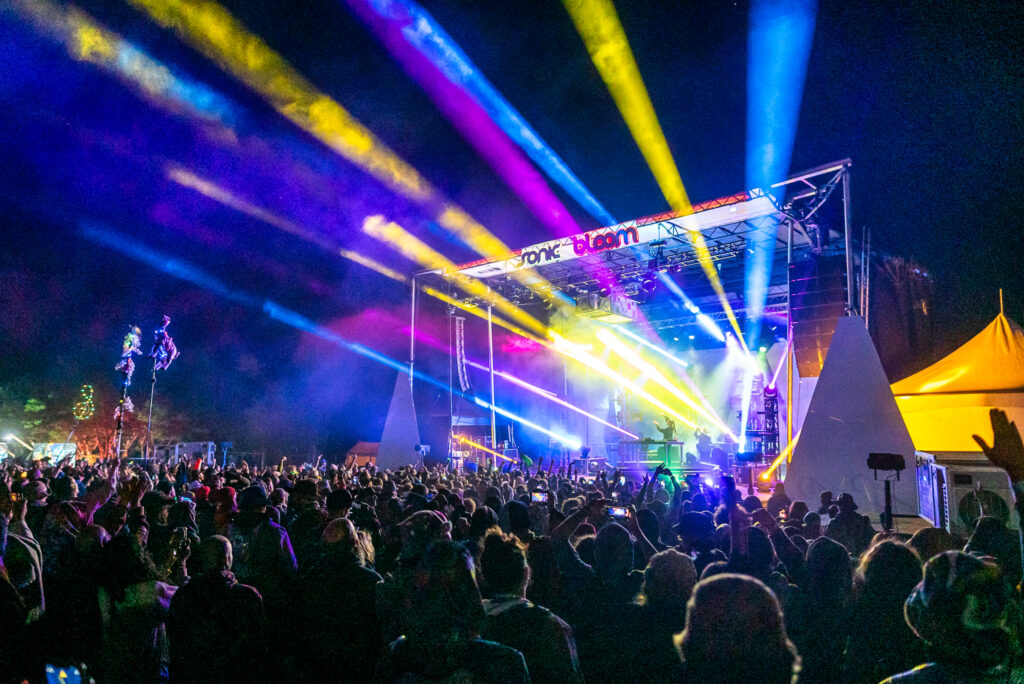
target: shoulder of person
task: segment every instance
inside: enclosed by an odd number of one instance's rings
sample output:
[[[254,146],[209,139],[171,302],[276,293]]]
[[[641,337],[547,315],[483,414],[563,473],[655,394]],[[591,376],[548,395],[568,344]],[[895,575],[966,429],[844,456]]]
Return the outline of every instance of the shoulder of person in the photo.
[[[521,652],[511,647],[495,642],[482,639],[474,639],[468,643],[468,652],[472,658],[479,658],[485,662],[498,663],[505,666],[515,666],[518,662],[525,671],[525,660]]]

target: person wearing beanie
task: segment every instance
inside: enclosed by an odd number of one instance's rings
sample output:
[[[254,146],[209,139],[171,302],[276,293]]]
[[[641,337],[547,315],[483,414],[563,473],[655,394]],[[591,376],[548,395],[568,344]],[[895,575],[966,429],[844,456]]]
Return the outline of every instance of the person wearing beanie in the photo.
[[[234,573],[240,582],[254,586],[261,594],[268,617],[273,622],[287,611],[288,589],[297,575],[297,563],[288,532],[281,526],[271,520],[267,513],[269,500],[261,485],[251,485],[238,494],[238,512],[227,527],[225,536],[232,544]]]
[[[934,556],[924,567],[924,576],[907,599],[903,610],[907,623],[917,636],[926,643],[930,661],[911,670],[887,679],[883,684],[919,684],[935,682],[1024,682],[1024,669],[1017,641],[1013,591],[997,565],[961,552],[951,551]]]

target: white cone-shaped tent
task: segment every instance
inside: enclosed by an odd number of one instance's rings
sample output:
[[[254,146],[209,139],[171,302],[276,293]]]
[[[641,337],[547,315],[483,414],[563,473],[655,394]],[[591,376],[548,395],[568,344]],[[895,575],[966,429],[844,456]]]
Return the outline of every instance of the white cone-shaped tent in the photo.
[[[785,482],[787,494],[793,500],[804,500],[814,509],[822,491],[831,490],[837,498],[843,491],[851,494],[863,512],[881,512],[884,508],[883,472],[875,481],[873,471],[867,467],[868,454],[875,452],[903,454],[907,468],[893,485],[893,513],[916,515],[918,511],[914,446],[898,408],[876,350],[860,317],[851,316],[839,319],[787,471]]]
[[[386,418],[376,462],[377,467],[382,470],[387,468],[395,469],[416,461],[416,448],[420,439],[417,419],[413,399],[410,374],[398,372],[393,395],[388,414]]]
[[[992,434],[989,412],[994,407],[1002,408],[1018,426],[1024,428],[1024,330],[1001,312],[990,324],[973,338],[943,359],[919,372],[892,385],[892,390],[917,450],[929,452],[980,452],[979,448],[971,434],[979,434],[989,440]]]

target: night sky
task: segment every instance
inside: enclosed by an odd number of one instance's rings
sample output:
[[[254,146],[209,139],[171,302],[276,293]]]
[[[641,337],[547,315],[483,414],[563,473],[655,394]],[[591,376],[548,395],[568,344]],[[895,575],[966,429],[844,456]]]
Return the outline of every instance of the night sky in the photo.
[[[142,326],[145,346],[164,312],[183,355],[157,384],[162,403],[189,419],[188,437],[231,440],[249,450],[338,451],[357,439],[378,440],[396,372],[272,319],[243,300],[269,300],[400,361],[407,358],[408,289],[168,179],[168,168],[186,169],[287,220],[410,275],[415,266],[360,232],[364,217],[383,212],[455,261],[474,259],[474,253],[448,239],[420,208],[398,196],[278,114],[250,89],[128,4],[98,0],[76,4],[91,18],[211,96],[218,122],[145,96],[136,85],[88,60],[73,58],[64,40],[7,8],[0,10],[0,363],[0,389],[67,402],[83,382],[114,387],[121,338],[130,322]],[[997,312],[997,288],[1005,288],[1008,315],[1024,320],[1022,149],[1024,134],[1024,10],[1019,2],[820,2],[790,170],[852,158],[853,227],[871,226],[875,254],[912,258],[933,274],[932,325],[935,334],[906,371],[926,366],[980,330]],[[343,2],[232,0],[222,5],[439,188],[513,248],[549,239],[552,235],[507,188]],[[424,6],[615,217],[624,220],[669,209],[561,2],[422,2]],[[687,190],[695,203],[744,189],[748,2],[622,2],[615,3]],[[557,193],[583,230],[599,224],[559,189]],[[203,287],[155,268],[154,263],[210,278]],[[134,385],[137,406],[144,405],[145,379]],[[443,338],[444,322],[427,320],[425,327]],[[125,255],[125,245],[150,261]]]

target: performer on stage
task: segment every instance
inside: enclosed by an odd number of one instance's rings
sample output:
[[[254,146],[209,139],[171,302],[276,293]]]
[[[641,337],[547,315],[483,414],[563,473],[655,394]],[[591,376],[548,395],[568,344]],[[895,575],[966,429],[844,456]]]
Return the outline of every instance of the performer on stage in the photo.
[[[712,449],[712,441],[710,435],[703,427],[699,427],[695,430],[694,435],[696,442],[696,449],[700,460],[705,462],[709,460]]]
[[[676,428],[674,421],[667,415],[662,414],[665,419],[665,427],[661,427],[656,420],[652,421],[656,428],[661,434],[665,442],[674,441],[674,439]]]

